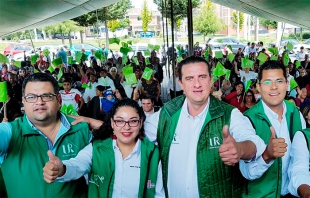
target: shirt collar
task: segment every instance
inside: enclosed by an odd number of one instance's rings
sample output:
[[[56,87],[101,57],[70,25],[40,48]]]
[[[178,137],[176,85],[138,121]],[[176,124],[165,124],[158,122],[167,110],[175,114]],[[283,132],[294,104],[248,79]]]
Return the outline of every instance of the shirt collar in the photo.
[[[265,114],[267,115],[267,117],[275,119],[278,119],[279,118],[278,114],[271,110],[267,105],[267,103],[266,105],[262,99],[262,102]],[[283,111],[282,118],[284,118],[286,113],[286,106],[284,102],[282,102],[283,107]]]
[[[147,117],[153,114],[154,114],[154,108],[152,108],[152,112],[150,113],[148,113],[144,111],[144,112]]]
[[[206,117],[206,113],[208,112],[210,101],[210,96],[207,101],[207,104],[202,112],[195,117],[198,117],[200,119],[204,119]],[[189,114],[188,107],[188,102],[186,97],[185,100],[183,104],[182,109],[183,113],[188,117],[193,117]]]
[[[141,145],[140,147],[141,141],[142,140],[138,139],[133,150],[128,157],[135,154],[138,155],[140,154],[141,150]],[[119,150],[118,146],[117,145],[116,140],[113,140],[113,148],[114,150],[118,149]]]

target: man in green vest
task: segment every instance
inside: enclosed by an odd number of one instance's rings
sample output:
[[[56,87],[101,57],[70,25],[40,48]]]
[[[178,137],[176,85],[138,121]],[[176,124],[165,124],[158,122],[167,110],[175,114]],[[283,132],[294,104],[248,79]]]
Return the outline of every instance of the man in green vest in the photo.
[[[84,177],[79,178],[78,180],[67,183],[48,184],[43,179],[43,173],[42,169],[47,161],[49,161],[47,151],[50,150],[58,157],[63,160],[69,159],[76,156],[81,149],[88,145],[91,137],[88,127],[86,123],[80,123],[74,126],[69,123],[75,120],[59,112],[61,101],[58,83],[52,76],[42,73],[36,73],[26,78],[22,86],[23,102],[25,112],[24,116],[11,122],[0,123],[0,157],[4,158],[1,168],[8,197],[22,197],[26,198],[39,197],[87,197],[87,188],[86,181]]]
[[[296,132],[306,127],[304,119],[298,109],[292,104],[284,100],[287,88],[289,83],[286,78],[286,73],[285,66],[281,63],[277,61],[266,61],[261,67],[258,74],[258,79],[257,88],[261,95],[261,99],[257,104],[243,114],[249,117],[256,131],[256,134],[262,138],[267,146],[261,157],[258,157],[255,162],[247,164],[240,162],[240,170],[244,166],[248,167],[247,171],[243,171],[242,174],[247,178],[251,178],[245,184],[243,195],[243,197],[268,197],[272,198],[285,196],[287,197],[292,196],[289,194],[288,187],[289,181],[288,172],[290,161],[291,140]],[[272,128],[271,133],[270,132],[270,127]]]

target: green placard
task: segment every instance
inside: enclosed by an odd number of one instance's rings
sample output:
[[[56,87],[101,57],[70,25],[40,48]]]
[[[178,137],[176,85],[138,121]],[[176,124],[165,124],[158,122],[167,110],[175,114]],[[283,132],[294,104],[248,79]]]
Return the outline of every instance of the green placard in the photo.
[[[242,68],[252,68],[254,63],[255,62],[244,58],[243,57],[241,61],[242,65],[241,63]]]
[[[230,62],[234,62],[233,61],[235,57],[236,56],[232,53],[230,53],[227,57]]]
[[[221,62],[218,62],[215,69],[213,69],[212,73],[214,74],[212,75],[219,77],[225,75],[226,75],[227,71],[223,65],[222,66]]]
[[[204,53],[204,58],[207,60],[209,60],[209,51],[207,49]]]
[[[13,65],[19,68],[21,68],[21,61],[15,61],[14,60]]]
[[[82,88],[85,88],[83,89],[87,88],[92,89],[92,83],[86,84],[87,83],[83,83],[82,86]]]
[[[296,61],[295,66],[296,64],[296,68],[299,68],[301,66],[301,62],[300,61]]]
[[[82,53],[81,52],[77,52],[75,55],[75,60],[79,63],[81,63]]]
[[[47,56],[51,53],[50,52],[48,49],[44,49],[43,52],[44,55]]]
[[[59,57],[55,59],[52,61],[52,63],[55,67],[61,65],[62,65],[63,61],[62,61],[61,57]]]
[[[125,75],[126,80],[126,84],[129,85],[137,83],[137,81],[135,73],[130,73],[132,74]]]
[[[34,54],[36,55],[32,55],[31,58],[31,63],[32,65],[36,64],[37,60],[39,56],[38,54]]]
[[[127,66],[123,68],[122,67],[122,71],[125,76],[128,75],[132,74],[133,72],[133,67],[129,66]]]
[[[74,64],[73,58],[74,57],[70,56],[68,58],[68,64],[72,65],[73,64]]]
[[[177,60],[178,64],[179,63],[184,59],[182,57],[178,57]]]
[[[125,56],[123,55],[122,59],[122,63],[123,65],[127,64],[128,60],[127,56]]]
[[[62,66],[59,70],[59,72],[57,76],[57,80],[59,81],[63,75]]]
[[[130,40],[126,42],[130,45],[132,45],[132,41]]]
[[[9,59],[5,56],[2,54],[0,54],[0,63],[9,63]]]
[[[154,48],[155,51],[159,51],[160,50],[160,46],[159,45],[155,45]]]
[[[278,55],[278,48],[276,47],[272,48],[268,48],[269,53],[270,52],[274,55]]]
[[[51,64],[48,69],[46,70],[48,70],[52,73],[56,70],[54,68]]]
[[[288,42],[287,45],[287,49],[290,51],[292,51],[294,46],[293,47],[292,43]]]
[[[7,89],[7,83],[5,82],[0,82],[0,102],[6,102],[8,100]]]
[[[290,91],[297,87],[298,87],[298,85],[294,78],[291,78],[290,83]]]
[[[151,54],[149,50],[145,50],[147,51],[144,51],[144,55],[147,56],[151,56]]]
[[[132,61],[138,66],[139,65],[139,61],[138,61],[137,57],[132,57]]]
[[[145,58],[145,64],[147,65],[151,64],[150,61],[150,59],[149,58]]]
[[[143,78],[147,80],[150,80],[151,77],[154,71],[155,70],[149,69],[151,68],[146,67],[144,70],[142,77]],[[127,77],[126,80],[127,82]]]
[[[245,90],[246,93],[250,87],[250,86],[252,83],[251,79],[250,81],[249,79],[246,83]]]
[[[35,69],[34,68],[34,73],[39,73],[39,70]]]
[[[119,45],[120,41],[120,39],[116,38],[110,38],[109,40],[109,44],[111,44],[115,43]]]
[[[283,58],[283,62],[285,66],[289,66],[288,65],[290,59],[288,53],[286,52]]]
[[[103,54],[98,51],[95,51],[94,55],[95,57],[96,58],[100,60],[101,60],[101,57],[104,56]]]
[[[59,88],[60,87],[63,87],[63,83],[58,83]]]
[[[231,70],[226,69],[228,70],[226,70],[225,79],[228,80],[230,79]]]
[[[124,55],[127,56],[127,55],[131,50],[132,52],[132,49],[128,47],[127,48],[123,47],[122,48],[121,46],[120,51],[123,55],[124,57]]]
[[[269,57],[265,54],[261,52],[261,54],[260,52],[257,58],[259,61],[260,59],[260,64],[263,64],[265,61],[266,63],[266,61],[268,58]]]
[[[223,54],[222,51],[215,51],[215,58],[219,59],[223,58]]]
[[[148,48],[152,50],[154,50],[154,45],[150,44],[148,44]]]
[[[273,55],[270,57],[270,60],[274,60],[277,61],[278,59],[278,57]]]

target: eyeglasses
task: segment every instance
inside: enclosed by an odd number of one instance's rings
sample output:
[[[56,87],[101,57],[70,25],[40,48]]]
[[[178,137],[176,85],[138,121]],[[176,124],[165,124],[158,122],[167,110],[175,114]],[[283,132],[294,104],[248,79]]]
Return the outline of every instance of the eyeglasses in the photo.
[[[260,84],[264,85],[269,86],[274,83],[274,84],[279,85],[284,85],[286,82],[287,81],[282,79],[278,79],[274,81],[270,80],[266,80],[260,83]]]
[[[38,98],[40,97],[43,102],[47,102],[52,101],[55,96],[57,96],[57,94],[46,94],[38,95],[30,94],[26,96],[24,96],[24,100],[25,98],[26,102],[30,103],[34,103],[37,102]]]
[[[131,120],[127,121],[121,120],[115,120],[113,119],[114,122],[117,127],[123,127],[127,124],[126,123],[131,127],[137,127],[139,125],[140,121],[141,120]]]
[[[252,97],[254,95],[246,95],[246,97]]]

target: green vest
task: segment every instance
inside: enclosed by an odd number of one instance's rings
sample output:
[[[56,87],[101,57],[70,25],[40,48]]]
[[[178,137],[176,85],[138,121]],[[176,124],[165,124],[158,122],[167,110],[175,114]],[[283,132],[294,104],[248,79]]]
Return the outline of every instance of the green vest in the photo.
[[[245,187],[243,194],[243,197],[258,197],[275,198],[281,196],[282,174],[282,158],[277,158],[264,174],[259,178],[252,181],[247,181]],[[270,128],[271,124],[269,120],[264,111],[262,101],[260,101],[254,106],[243,114],[248,117],[252,123],[257,135],[264,141],[267,146],[271,135]],[[292,104],[285,101],[286,107],[286,117],[288,129],[290,134],[291,140],[296,132],[302,129],[301,119],[299,110]]]
[[[32,129],[25,116],[10,123],[12,127],[12,136],[7,153],[7,155],[1,167],[8,197],[20,197],[27,198],[42,197],[46,198],[75,197],[87,197],[87,185],[84,177],[74,181],[64,183],[56,182],[49,184],[44,181],[43,176],[43,167],[49,160],[47,153],[48,149],[48,145],[45,137],[35,130]],[[79,151],[89,144],[90,135],[87,123],[81,123],[70,127],[70,129],[55,142],[54,147],[56,147],[56,156],[63,160],[67,160],[77,155]],[[68,117],[67,118],[70,123],[75,119]]]
[[[90,175],[89,184],[89,192],[88,197],[112,198],[113,189],[115,172],[115,158],[112,139],[110,138],[104,140],[97,140],[93,142],[93,146],[92,167]],[[141,154],[140,171],[139,198],[154,198],[155,194],[155,187],[157,178],[159,159],[159,153],[158,149],[155,145],[145,138],[141,139]]]
[[[231,113],[234,107],[218,100],[212,96],[210,96],[210,102],[209,109],[202,128],[200,134],[197,147],[197,171],[199,195],[204,198],[213,197],[221,198],[234,197],[241,197],[241,185],[242,177],[237,166],[226,166],[220,158],[218,149],[223,140],[222,129],[225,124],[229,125]],[[172,100],[165,104],[160,113],[160,117],[158,127],[157,138],[161,159],[163,171],[163,180],[166,196],[169,195],[167,187],[169,154],[170,148],[175,132],[184,100],[186,96],[182,95]],[[220,144],[215,144],[214,138],[218,139]]]
[[[307,143],[307,147],[310,153],[310,128],[308,128],[301,130],[301,131],[305,137],[305,139]],[[309,166],[310,164],[310,157],[309,159]],[[310,171],[310,166],[309,169]]]
[[[6,198],[7,196],[7,195],[4,182],[1,169],[1,164],[0,167],[0,197],[2,198]]]

